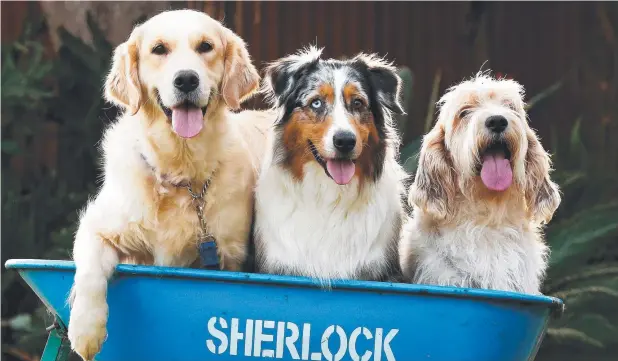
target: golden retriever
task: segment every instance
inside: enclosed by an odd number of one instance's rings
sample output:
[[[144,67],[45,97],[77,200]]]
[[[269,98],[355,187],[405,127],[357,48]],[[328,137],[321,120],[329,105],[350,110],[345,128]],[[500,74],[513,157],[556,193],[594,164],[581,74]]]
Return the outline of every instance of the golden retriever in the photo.
[[[558,187],[550,178],[550,158],[528,123],[523,100],[524,88],[513,80],[497,79],[480,72],[476,77],[451,88],[440,100],[441,107],[436,126],[424,137],[417,173],[409,194],[409,201],[414,207],[413,218],[405,227],[401,253],[404,272],[410,282],[461,287],[470,287],[538,294],[545,270],[548,251],[541,233],[543,223],[548,223],[561,201]]]
[[[124,108],[125,112],[105,132],[102,143],[104,181],[96,198],[88,204],[81,216],[74,246],[74,258],[77,269],[71,297],[72,303],[68,335],[74,350],[85,360],[91,360],[99,351],[105,338],[108,313],[106,298],[108,280],[119,262],[132,262],[162,266],[191,266],[198,258],[197,248],[202,228],[189,189],[199,194],[205,183],[209,185],[204,197],[203,213],[208,233],[216,239],[221,268],[228,270],[239,270],[246,256],[253,211],[253,191],[274,113],[252,111],[231,113],[258,88],[260,79],[242,40],[230,30],[203,13],[189,10],[162,12],[135,28],[128,40],[115,49],[112,67],[105,83],[105,95],[108,100]]]

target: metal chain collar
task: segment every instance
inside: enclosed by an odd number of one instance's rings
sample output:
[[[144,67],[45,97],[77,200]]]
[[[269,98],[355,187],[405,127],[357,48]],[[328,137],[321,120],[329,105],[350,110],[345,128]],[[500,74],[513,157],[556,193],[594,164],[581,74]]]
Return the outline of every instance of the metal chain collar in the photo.
[[[199,243],[204,242],[208,240],[215,241],[214,237],[208,233],[207,228],[206,221],[204,217],[205,195],[208,189],[210,183],[210,179],[205,181],[200,193],[195,193],[192,188],[191,183],[185,186],[189,193],[192,198],[192,202],[194,205],[200,224],[200,230]]]
[[[191,198],[200,223],[200,229],[197,241],[197,247],[203,266],[208,269],[219,269],[220,263],[215,237],[207,231],[206,221],[204,217],[205,196],[210,184],[212,178],[211,174],[211,178],[205,181],[200,193],[195,192],[192,187],[191,182],[185,183],[169,183],[173,186],[179,188],[186,188]],[[151,165],[143,154],[140,154],[141,158],[150,169],[156,176],[158,174],[155,168]],[[162,182],[166,181],[165,175],[161,175],[160,178]]]

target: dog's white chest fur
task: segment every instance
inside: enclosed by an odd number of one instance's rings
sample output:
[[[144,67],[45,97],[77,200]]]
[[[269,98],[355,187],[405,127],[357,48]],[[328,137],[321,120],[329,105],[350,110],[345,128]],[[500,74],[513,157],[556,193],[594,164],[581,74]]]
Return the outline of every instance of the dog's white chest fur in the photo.
[[[340,186],[326,176],[324,170],[314,163],[305,165],[305,175],[302,183],[294,180],[288,172],[277,166],[271,166],[263,173],[258,185],[256,199],[256,227],[258,242],[258,254],[261,270],[270,273],[291,273],[324,279],[339,278],[357,278],[359,272],[381,272],[386,266],[389,248],[397,244],[391,241],[397,236],[401,206],[397,191],[398,183],[386,167],[382,176],[376,183],[366,183],[359,194],[357,178],[346,186]]]
[[[534,230],[526,230],[515,227],[502,227],[496,228],[471,224],[463,224],[450,228],[442,228],[432,231],[419,227],[420,220],[414,219],[404,228],[408,244],[404,246],[409,248],[404,253],[412,257],[411,262],[416,262],[416,267],[404,267],[406,272],[414,271],[413,283],[442,285],[513,291],[534,294],[539,293],[540,283],[544,273],[548,249]]]

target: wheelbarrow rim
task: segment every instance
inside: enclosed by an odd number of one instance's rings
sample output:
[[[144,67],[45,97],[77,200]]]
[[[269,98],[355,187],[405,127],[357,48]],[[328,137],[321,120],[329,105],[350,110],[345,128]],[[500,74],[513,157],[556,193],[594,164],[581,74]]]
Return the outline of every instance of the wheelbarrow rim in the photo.
[[[549,307],[553,312],[561,313],[564,307],[562,300],[554,297],[492,290],[426,285],[353,280],[330,280],[328,288],[363,292],[396,293],[414,295],[422,295],[453,298],[478,299],[488,301],[514,303],[522,305],[533,305]],[[179,278],[200,279],[220,282],[269,284],[278,286],[289,287],[323,288],[326,284],[315,279],[304,277],[207,270],[200,269],[119,264],[116,269],[115,277],[124,276],[147,276],[159,278]],[[11,259],[4,264],[6,268],[20,271],[31,270],[75,271],[75,264],[71,261],[32,259]]]

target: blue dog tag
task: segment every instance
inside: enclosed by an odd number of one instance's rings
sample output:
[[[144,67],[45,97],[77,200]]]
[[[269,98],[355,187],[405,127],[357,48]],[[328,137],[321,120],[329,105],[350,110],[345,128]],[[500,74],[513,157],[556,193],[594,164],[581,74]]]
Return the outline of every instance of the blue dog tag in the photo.
[[[199,252],[202,263],[202,266],[208,269],[219,269],[219,259],[217,253],[217,248],[215,240],[210,236],[209,239],[199,244]]]

